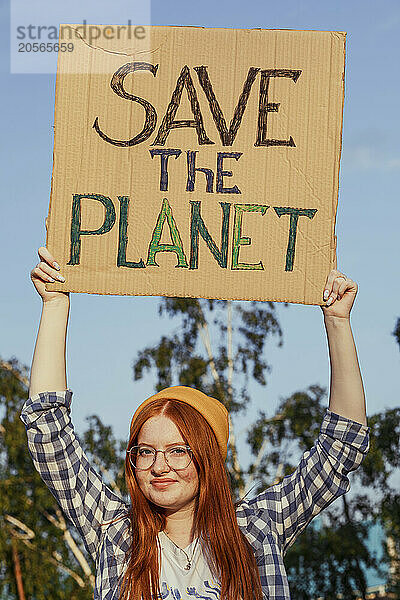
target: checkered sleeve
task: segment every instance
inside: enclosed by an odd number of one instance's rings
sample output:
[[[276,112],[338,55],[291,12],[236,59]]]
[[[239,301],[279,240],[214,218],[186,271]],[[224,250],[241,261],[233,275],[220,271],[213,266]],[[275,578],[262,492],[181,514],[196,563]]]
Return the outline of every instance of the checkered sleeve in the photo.
[[[66,515],[78,530],[89,553],[95,561],[97,552],[104,527],[102,525],[121,515],[126,509],[124,502],[104,484],[101,478],[90,465],[75,435],[70,416],[71,390],[60,392],[50,392],[40,393],[28,399],[22,409],[21,418],[27,430],[28,445],[35,467]]]
[[[360,465],[369,448],[369,428],[361,424],[334,413],[327,409],[316,443],[311,449],[303,454],[299,465],[293,473],[283,478],[281,482],[269,488],[248,503],[255,509],[263,509],[267,511],[271,525],[276,534],[283,553],[288,549],[314,516],[350,489],[348,474]]]

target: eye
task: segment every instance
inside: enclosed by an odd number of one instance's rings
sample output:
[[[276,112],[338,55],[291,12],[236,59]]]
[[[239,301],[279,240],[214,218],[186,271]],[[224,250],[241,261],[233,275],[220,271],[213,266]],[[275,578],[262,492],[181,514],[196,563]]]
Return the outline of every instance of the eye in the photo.
[[[138,448],[138,456],[142,457],[146,457],[154,455],[154,450],[150,448]]]
[[[171,456],[184,456],[188,454],[188,451],[186,447],[182,447],[178,446],[180,447],[175,447],[170,449],[170,452]]]

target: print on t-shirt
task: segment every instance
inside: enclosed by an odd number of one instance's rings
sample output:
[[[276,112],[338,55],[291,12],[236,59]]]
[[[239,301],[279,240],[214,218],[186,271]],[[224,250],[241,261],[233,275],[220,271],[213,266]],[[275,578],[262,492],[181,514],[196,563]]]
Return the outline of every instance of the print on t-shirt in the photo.
[[[161,600],[165,600],[167,598],[170,600],[179,600],[191,598],[195,598],[207,600],[218,600],[220,597],[221,587],[219,583],[216,583],[207,581],[203,581],[203,585],[199,589],[195,586],[190,586],[186,587],[186,591],[181,591],[177,588],[168,586],[168,585],[164,580],[161,584],[161,593],[159,597]]]

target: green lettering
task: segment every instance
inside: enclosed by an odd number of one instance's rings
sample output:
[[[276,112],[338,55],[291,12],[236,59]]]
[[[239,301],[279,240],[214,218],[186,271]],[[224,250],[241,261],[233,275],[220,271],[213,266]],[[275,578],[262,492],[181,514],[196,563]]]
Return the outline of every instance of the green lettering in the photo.
[[[150,242],[147,261],[147,266],[159,266],[155,260],[155,255],[159,252],[172,252],[176,253],[178,260],[176,267],[183,267],[187,268],[188,264],[185,256],[181,239],[180,234],[173,217],[172,210],[168,202],[167,198],[164,198],[154,231]],[[167,221],[169,227],[172,244],[161,244],[160,241],[165,220]]]
[[[296,237],[298,220],[299,216],[306,216],[310,219],[312,219],[317,211],[317,209],[300,209],[288,207],[273,207],[278,217],[288,214],[290,215],[289,236],[288,245],[286,255],[286,260],[285,271],[293,271]]]
[[[269,206],[252,204],[235,204],[235,212],[233,238],[232,259],[232,270],[265,270],[261,261],[255,264],[249,263],[239,263],[239,254],[240,246],[245,245],[251,245],[251,238],[247,237],[242,237],[242,218],[244,212],[261,212],[262,216],[265,214]]]
[[[145,264],[141,258],[139,262],[132,262],[126,260],[126,251],[128,240],[127,232],[128,220],[128,215],[129,197],[125,196],[118,196],[120,203],[120,210],[119,233],[119,239],[117,259],[117,266],[120,267],[122,266],[132,268],[145,268]]]
[[[200,234],[217,262],[221,268],[227,268],[227,262],[228,238],[229,229],[230,203],[226,203],[220,202],[223,214],[221,236],[221,250],[219,250],[207,229],[200,213],[200,201],[191,201],[191,246],[190,269],[198,269],[198,252],[199,234]]]
[[[69,265],[75,265],[80,263],[81,237],[83,235],[101,235],[110,231],[114,224],[116,219],[115,209],[112,200],[105,196],[97,194],[73,194],[71,226],[71,240]],[[101,227],[96,230],[81,230],[81,200],[84,198],[100,201],[105,207],[105,212],[104,221]]]

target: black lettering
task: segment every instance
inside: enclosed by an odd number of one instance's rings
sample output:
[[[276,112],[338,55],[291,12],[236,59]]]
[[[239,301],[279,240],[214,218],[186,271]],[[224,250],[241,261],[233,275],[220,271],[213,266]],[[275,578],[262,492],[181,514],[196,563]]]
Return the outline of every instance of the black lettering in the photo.
[[[227,171],[223,170],[223,160],[226,158],[233,158],[237,161],[243,153],[240,152],[217,152],[217,170],[216,193],[233,193],[240,194],[241,192],[239,188],[236,185],[230,188],[223,187],[223,177],[232,177],[233,174],[232,171]]]
[[[284,77],[292,79],[295,84],[301,74],[301,70],[279,69],[270,69],[261,71],[259,101],[259,110],[257,136],[255,146],[282,146],[295,147],[296,145],[291,135],[288,140],[267,139],[267,118],[268,112],[277,112],[281,103],[272,103],[268,102],[268,94],[270,79],[273,77]]]
[[[110,198],[99,194],[73,194],[72,214],[71,223],[71,240],[69,265],[75,265],[80,263],[81,237],[83,235],[101,235],[110,231],[114,224],[116,219],[115,209],[113,203]],[[103,224],[96,230],[81,230],[81,202],[84,198],[99,201],[105,208],[105,214]]]
[[[157,134],[156,138],[152,145],[164,145],[171,129],[189,127],[193,127],[196,129],[199,145],[210,144],[215,144],[207,137],[204,127],[203,120],[195,88],[187,64],[182,69],[178,79],[177,83],[166,112]],[[189,98],[191,108],[194,118],[193,120],[174,120],[178,108],[181,102],[183,87],[185,87]]]
[[[213,192],[213,186],[214,174],[212,170],[207,168],[201,168],[195,166],[196,162],[196,157],[197,151],[187,151],[187,169],[188,173],[187,180],[186,191],[194,191],[195,175],[196,171],[204,173],[206,177],[206,192]]]
[[[155,78],[157,73],[158,65],[154,65],[144,62],[128,63],[119,68],[113,75],[110,85],[114,92],[122,98],[137,102],[145,108],[145,123],[141,132],[129,140],[120,140],[111,138],[101,131],[97,116],[94,122],[93,127],[102,139],[113,145],[121,147],[130,147],[141,143],[147,139],[153,132],[155,128],[157,120],[157,114],[153,105],[144,99],[126,92],[123,86],[125,78],[128,74],[140,70],[150,71]]]
[[[243,114],[246,107],[251,88],[258,72],[260,68],[250,67],[240,96],[233,115],[228,131],[225,118],[214,92],[209,78],[206,66],[193,67],[198,75],[199,81],[207,97],[212,115],[221,139],[222,145],[227,146],[231,146],[235,139],[236,135],[241,123]]]
[[[297,230],[299,216],[305,216],[311,219],[315,216],[317,209],[301,209],[289,207],[273,207],[278,217],[285,215],[290,215],[289,236],[286,257],[285,271],[293,271]]]
[[[176,160],[181,153],[181,150],[177,149],[149,149],[152,158],[156,155],[161,155],[161,163],[160,186],[160,191],[168,191],[168,162],[169,156],[174,155]]]

